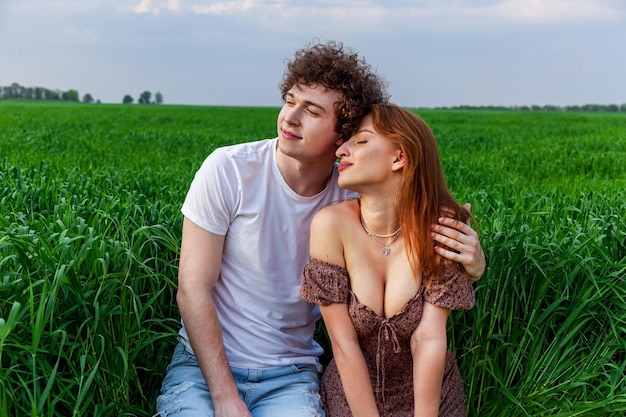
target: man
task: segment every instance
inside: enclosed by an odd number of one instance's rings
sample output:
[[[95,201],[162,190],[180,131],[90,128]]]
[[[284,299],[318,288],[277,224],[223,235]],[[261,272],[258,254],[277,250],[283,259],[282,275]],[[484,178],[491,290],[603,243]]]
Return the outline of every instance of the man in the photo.
[[[278,117],[278,137],[216,149],[205,161],[196,174],[182,208],[184,216],[177,299],[182,319],[181,338],[168,369],[157,404],[160,416],[276,417],[323,416],[319,395],[320,347],[312,338],[319,311],[299,298],[302,270],[308,259],[310,222],[316,211],[330,203],[355,196],[338,187],[335,151],[359,124],[371,104],[387,102],[384,83],[358,55],[347,50],[339,43],[313,44],[296,52],[294,59],[288,64],[280,87],[284,103]],[[437,240],[451,248],[444,255],[463,264],[471,276],[480,277],[484,270],[484,258],[477,236],[469,226],[449,219],[433,227]]]

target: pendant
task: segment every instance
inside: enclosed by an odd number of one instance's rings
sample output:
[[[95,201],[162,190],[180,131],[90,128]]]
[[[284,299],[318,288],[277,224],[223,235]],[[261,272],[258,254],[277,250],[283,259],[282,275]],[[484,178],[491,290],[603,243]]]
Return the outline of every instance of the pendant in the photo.
[[[383,255],[385,256],[389,256],[391,254],[391,250],[389,246],[385,245],[382,250]]]

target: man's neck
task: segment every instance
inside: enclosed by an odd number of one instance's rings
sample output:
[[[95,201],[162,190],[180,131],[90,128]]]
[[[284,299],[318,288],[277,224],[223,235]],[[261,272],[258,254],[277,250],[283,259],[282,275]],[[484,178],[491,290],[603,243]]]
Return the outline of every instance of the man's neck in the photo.
[[[278,151],[276,156],[278,168],[285,181],[292,190],[301,196],[308,197],[318,194],[326,188],[332,176],[334,160],[315,162],[317,163],[305,163],[285,155]]]

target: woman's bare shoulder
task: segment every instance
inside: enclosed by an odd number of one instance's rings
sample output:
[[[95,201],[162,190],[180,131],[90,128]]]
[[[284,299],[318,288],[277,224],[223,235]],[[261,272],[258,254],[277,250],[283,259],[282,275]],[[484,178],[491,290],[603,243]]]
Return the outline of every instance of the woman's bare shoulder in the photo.
[[[357,207],[355,200],[346,200],[344,201],[338,202],[324,207],[315,214],[313,221],[313,226],[337,229],[346,223],[346,219],[354,212],[356,205]]]

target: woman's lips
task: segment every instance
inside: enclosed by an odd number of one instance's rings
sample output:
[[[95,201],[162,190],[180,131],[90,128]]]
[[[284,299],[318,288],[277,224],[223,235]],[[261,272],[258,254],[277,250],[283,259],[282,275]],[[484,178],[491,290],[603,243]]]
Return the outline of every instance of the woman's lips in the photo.
[[[338,167],[338,171],[341,171],[353,165],[349,162],[341,161]]]

